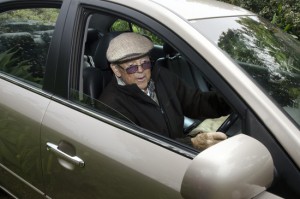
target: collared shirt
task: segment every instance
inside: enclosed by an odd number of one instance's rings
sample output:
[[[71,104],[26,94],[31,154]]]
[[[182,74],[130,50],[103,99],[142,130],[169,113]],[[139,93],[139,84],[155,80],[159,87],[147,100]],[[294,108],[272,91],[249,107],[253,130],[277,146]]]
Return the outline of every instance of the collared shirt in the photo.
[[[147,90],[144,90],[140,89],[147,95],[154,101],[159,105],[159,104],[155,90],[155,85],[153,80],[151,78],[150,80],[146,89]],[[118,85],[122,86],[126,85],[124,81],[119,77],[115,76],[117,80]]]

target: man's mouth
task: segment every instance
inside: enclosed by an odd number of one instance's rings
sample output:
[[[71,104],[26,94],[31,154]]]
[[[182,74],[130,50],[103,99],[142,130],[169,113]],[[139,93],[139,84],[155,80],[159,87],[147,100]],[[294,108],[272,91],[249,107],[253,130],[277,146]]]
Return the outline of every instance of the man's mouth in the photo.
[[[145,76],[137,78],[138,81],[144,81],[145,80]]]

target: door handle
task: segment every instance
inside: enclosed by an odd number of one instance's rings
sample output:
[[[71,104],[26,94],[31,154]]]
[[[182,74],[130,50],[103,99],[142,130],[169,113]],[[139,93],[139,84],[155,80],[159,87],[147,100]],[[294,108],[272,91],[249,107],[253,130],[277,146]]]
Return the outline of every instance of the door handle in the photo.
[[[68,161],[82,168],[83,166],[84,168],[85,164],[83,160],[76,156],[72,156],[60,150],[57,145],[53,144],[49,142],[46,143],[47,149],[49,151],[51,151],[60,157],[67,160]]]

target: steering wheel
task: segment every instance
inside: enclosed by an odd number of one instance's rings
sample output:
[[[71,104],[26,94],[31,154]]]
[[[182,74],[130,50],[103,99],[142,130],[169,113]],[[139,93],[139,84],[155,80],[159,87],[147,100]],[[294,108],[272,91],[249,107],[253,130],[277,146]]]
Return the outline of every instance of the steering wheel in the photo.
[[[222,124],[217,130],[217,132],[222,132],[226,134],[226,133],[229,129],[234,123],[238,118],[238,114],[236,113],[231,113],[229,116]],[[229,136],[228,134],[227,136]]]

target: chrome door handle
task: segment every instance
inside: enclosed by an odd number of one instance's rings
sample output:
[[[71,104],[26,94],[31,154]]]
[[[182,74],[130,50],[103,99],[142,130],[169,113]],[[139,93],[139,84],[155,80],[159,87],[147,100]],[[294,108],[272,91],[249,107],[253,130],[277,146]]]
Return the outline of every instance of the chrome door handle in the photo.
[[[47,150],[54,152],[55,154],[72,163],[80,167],[84,167],[85,165],[84,161],[78,157],[76,156],[71,156],[64,152],[59,149],[58,146],[49,142],[47,142],[46,145],[47,146]]]

